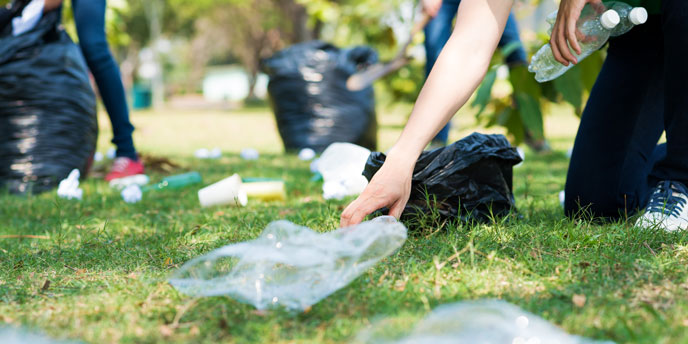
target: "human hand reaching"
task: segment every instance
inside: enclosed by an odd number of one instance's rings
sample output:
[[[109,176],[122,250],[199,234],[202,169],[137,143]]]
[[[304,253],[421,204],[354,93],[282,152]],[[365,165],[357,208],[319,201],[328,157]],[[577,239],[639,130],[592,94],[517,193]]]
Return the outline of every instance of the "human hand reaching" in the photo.
[[[438,13],[440,9],[442,4],[442,0],[422,0],[421,2],[423,11],[431,17],[435,17]]]
[[[580,55],[582,51],[578,42],[584,38],[578,30],[576,25],[578,20],[585,5],[589,3],[598,11],[605,10],[601,0],[561,0],[556,21],[552,29],[550,40],[550,44],[554,58],[566,67],[569,63],[578,64],[577,59],[571,51],[572,48],[576,54]]]
[[[389,215],[393,216],[398,219],[401,215],[410,195],[413,169],[415,161],[409,161],[403,158],[399,159],[390,155],[383,165],[373,177],[370,182],[358,198],[349,205],[342,213],[340,223],[340,227],[346,227],[360,223],[365,217],[376,210],[385,207],[390,209]]]

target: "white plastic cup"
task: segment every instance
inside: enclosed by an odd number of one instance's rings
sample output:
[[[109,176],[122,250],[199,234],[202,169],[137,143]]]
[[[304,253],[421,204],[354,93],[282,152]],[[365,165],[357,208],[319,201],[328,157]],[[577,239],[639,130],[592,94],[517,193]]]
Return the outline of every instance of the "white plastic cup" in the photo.
[[[247,197],[246,192],[241,189],[242,182],[241,177],[237,174],[235,174],[230,177],[224,179],[199,190],[198,195],[199,200],[202,207],[208,207],[218,205],[222,205],[245,206],[247,203]]]

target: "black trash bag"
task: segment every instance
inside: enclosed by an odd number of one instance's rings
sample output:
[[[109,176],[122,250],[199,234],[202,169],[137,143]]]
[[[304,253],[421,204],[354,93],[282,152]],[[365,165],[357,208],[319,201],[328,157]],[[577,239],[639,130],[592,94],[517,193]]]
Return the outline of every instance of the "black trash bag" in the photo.
[[[401,219],[407,220],[420,213],[429,214],[437,212],[443,217],[470,221],[489,222],[492,218],[507,215],[516,206],[512,190],[512,167],[522,161],[517,151],[503,135],[488,135],[474,133],[469,136],[446,147],[423,152],[416,163],[413,174],[411,195]],[[387,159],[383,153],[373,152],[367,161],[363,174],[369,181]]]
[[[0,33],[0,188],[7,187],[11,193],[39,193],[53,188],[75,168],[81,169],[81,176],[85,176],[95,151],[98,128],[97,124],[95,96],[90,84],[86,65],[80,50],[71,40],[65,31],[59,27],[60,15],[58,11],[47,12],[33,29],[16,37],[11,35],[11,24]]]
[[[357,47],[349,49],[340,49],[330,44],[320,41],[311,41],[291,46],[262,61],[262,69],[269,76],[268,91],[271,105],[274,112],[278,128],[286,150],[291,151],[309,147],[320,153],[333,142],[349,142],[374,150],[377,142],[377,124],[375,113],[374,93],[372,87],[355,92],[349,91],[346,87],[346,80],[354,73],[376,62],[377,53],[369,47]]]

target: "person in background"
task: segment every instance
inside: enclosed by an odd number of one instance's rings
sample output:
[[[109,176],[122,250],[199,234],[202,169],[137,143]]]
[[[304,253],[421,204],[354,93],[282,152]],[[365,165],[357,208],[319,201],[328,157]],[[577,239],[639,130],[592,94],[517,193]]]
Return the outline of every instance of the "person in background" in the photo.
[[[426,79],[438,58],[442,49],[449,39],[452,31],[453,21],[456,16],[461,0],[422,0],[422,10],[432,18],[425,28],[425,41],[424,41],[426,56]],[[523,46],[521,43],[517,23],[512,13],[510,13],[504,30],[498,44],[500,48],[516,42],[520,45],[506,57],[506,61],[509,66],[527,64],[527,57]],[[451,126],[449,121],[433,139],[431,143],[433,147],[445,146],[448,142],[448,138]]]
[[[105,181],[144,173],[144,167],[134,146],[132,135],[134,128],[129,119],[129,111],[119,69],[111,53],[106,39],[105,26],[106,0],[72,0],[73,13],[79,40],[79,44],[88,66],[95,79],[101,97],[110,119],[113,132],[112,142],[117,146],[116,155],[111,170],[105,177]],[[45,0],[44,12],[56,9],[61,6],[63,0]]]
[[[582,213],[613,220],[623,219],[645,208],[635,225],[669,231],[688,230],[688,100],[685,91],[688,70],[688,0],[626,0],[631,6],[644,6],[650,14],[648,21],[621,36],[610,39],[606,59],[589,97],[576,137],[566,182],[565,213],[572,218]],[[469,98],[483,78],[508,18],[514,0],[462,0],[454,30],[421,91],[408,122],[396,144],[388,151],[387,158],[361,195],[345,209],[341,216],[341,227],[359,223],[369,214],[384,207],[390,208],[390,215],[399,218],[409,198],[413,171],[417,158],[427,144]],[[601,6],[601,0],[561,0],[557,18],[551,34],[550,42],[555,59],[564,65],[579,62],[572,52],[581,53],[576,33],[576,24],[586,3]],[[657,145],[664,130],[667,140],[666,145]]]

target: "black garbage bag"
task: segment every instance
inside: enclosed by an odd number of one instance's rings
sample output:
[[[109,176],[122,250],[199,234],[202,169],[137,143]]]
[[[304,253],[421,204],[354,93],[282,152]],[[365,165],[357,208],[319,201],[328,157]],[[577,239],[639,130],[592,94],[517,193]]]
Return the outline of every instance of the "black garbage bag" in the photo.
[[[446,147],[424,152],[420,155],[414,169],[411,194],[402,218],[407,219],[418,213],[428,214],[438,212],[443,218],[457,218],[464,221],[476,220],[484,223],[495,217],[506,215],[516,206],[512,190],[512,167],[522,161],[517,151],[503,135],[488,135],[474,133],[469,136]],[[367,162],[363,174],[369,181],[383,164],[386,157],[383,153],[373,152]]]
[[[84,176],[92,160],[97,138],[97,125],[95,96],[90,84],[86,65],[79,49],[60,26],[60,15],[56,10],[45,14],[33,30],[15,37],[11,33],[11,24],[0,33],[0,188],[5,187],[13,193],[38,193],[52,188],[73,169],[78,168]]]
[[[269,76],[268,91],[278,128],[286,150],[296,150],[309,147],[320,153],[333,142],[349,142],[374,150],[377,142],[377,124],[375,114],[374,92],[371,86],[355,93],[346,89],[346,82],[349,77],[359,70],[378,61],[376,51],[368,47],[357,47],[349,49],[340,49],[330,44],[320,41],[312,41],[291,46],[262,61],[262,69]]]

